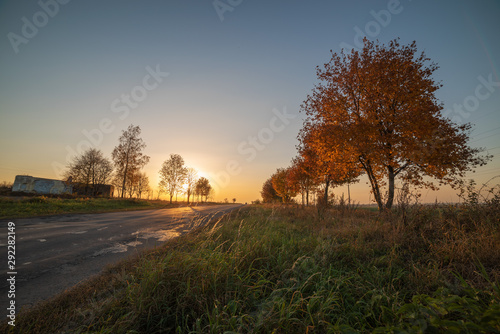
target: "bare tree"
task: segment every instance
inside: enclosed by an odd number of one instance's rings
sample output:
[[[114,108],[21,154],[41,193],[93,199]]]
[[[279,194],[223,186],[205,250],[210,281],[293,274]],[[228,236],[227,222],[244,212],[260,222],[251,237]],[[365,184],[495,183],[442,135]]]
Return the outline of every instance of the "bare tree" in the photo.
[[[137,172],[149,162],[150,157],[142,153],[142,151],[146,146],[146,145],[140,136],[141,130],[139,126],[130,125],[126,131],[122,131],[122,134],[119,139],[119,143],[112,152],[112,157],[116,170],[116,179],[121,181],[121,197],[123,198],[126,192],[127,179],[128,180],[132,179]]]
[[[205,197],[205,202],[207,201],[212,189],[211,185],[209,184],[209,180],[204,177],[202,177],[196,182],[195,191],[198,196]]]
[[[136,194],[138,198],[141,198],[143,193],[149,193],[150,190],[149,179],[145,172],[139,172],[136,176],[136,182],[134,187],[135,191],[135,195]]]
[[[136,187],[138,180],[138,173],[135,173],[126,178],[126,183],[125,192],[128,197],[131,198],[133,197],[136,191]]]
[[[171,154],[169,159],[164,162],[159,172],[160,176],[160,182],[159,184],[160,188],[165,190],[170,196],[170,203],[172,203],[173,196],[177,194],[186,180],[187,169],[184,165],[184,160],[180,155],[176,154]]]
[[[157,200],[160,200],[160,197],[163,191],[161,188],[158,189]]]
[[[215,189],[211,186],[209,184],[209,189],[208,194],[205,198],[205,202],[208,202],[209,198],[212,201],[216,200],[215,199]]]
[[[185,191],[187,198],[187,204],[191,203],[190,202],[190,197],[192,194],[194,198],[194,192],[197,179],[197,171],[193,168],[187,168],[185,181],[186,187]]]
[[[90,148],[82,154],[73,158],[73,159],[68,165],[68,169],[64,174],[67,179],[71,178],[72,182],[81,183],[85,187],[84,189],[85,193],[94,196],[96,195],[98,189],[97,185],[106,183],[110,180],[113,169],[111,162],[105,157],[101,151],[94,148]]]

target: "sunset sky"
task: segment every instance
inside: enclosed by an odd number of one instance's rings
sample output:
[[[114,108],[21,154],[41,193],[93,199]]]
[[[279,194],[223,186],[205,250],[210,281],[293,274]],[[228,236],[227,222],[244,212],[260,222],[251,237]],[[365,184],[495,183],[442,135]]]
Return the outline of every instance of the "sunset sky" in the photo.
[[[200,176],[207,176],[216,189],[215,200],[234,197],[240,202],[249,202],[260,197],[261,184],[279,167],[287,167],[296,153],[297,136],[305,115],[299,112],[301,104],[316,84],[316,67],[330,61],[330,52],[358,46],[363,36],[385,42],[400,36],[403,45],[416,40],[418,48],[441,67],[433,77],[444,86],[436,93],[449,117],[459,123],[470,122],[475,124],[470,145],[483,147],[495,156],[493,161],[469,176],[481,182],[500,174],[500,19],[500,1],[426,1],[422,0],[380,1],[252,1],[248,0],[118,1],[77,1],[59,0],[19,1],[9,0],[0,2],[0,181],[13,182],[16,174],[61,179],[61,170],[73,156],[92,145],[109,157],[122,131],[132,124],[140,126],[150,160],[146,168],[152,187],[157,188],[160,165],[173,153],[180,154],[188,166],[198,170]],[[370,188],[363,177],[351,190],[353,198],[360,203],[370,203]],[[426,201],[456,201],[455,191],[444,188],[439,192],[424,192]],[[346,190],[342,188],[333,191],[338,194]]]

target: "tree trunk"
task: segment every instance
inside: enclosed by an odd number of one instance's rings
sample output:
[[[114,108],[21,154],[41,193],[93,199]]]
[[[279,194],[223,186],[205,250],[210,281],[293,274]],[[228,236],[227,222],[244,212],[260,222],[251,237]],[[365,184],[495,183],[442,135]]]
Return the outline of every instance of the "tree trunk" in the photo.
[[[122,187],[122,191],[121,198],[124,198],[125,191],[126,187],[125,188],[127,175],[128,169],[128,160],[125,166],[123,178]]]
[[[378,183],[372,169],[371,170],[371,166],[367,165],[366,166],[365,171],[366,171],[370,181],[372,188],[373,193],[378,206],[379,211],[382,211],[384,207],[383,205],[379,187]]]
[[[329,205],[328,204],[328,190],[330,182],[330,180],[328,176],[325,183],[324,201],[325,206]]]
[[[350,208],[351,203],[350,194],[350,183],[347,184],[348,190],[348,205]]]
[[[120,197],[124,198],[126,181],[128,170],[129,159],[130,147],[131,144],[129,140],[129,142],[127,148],[125,166],[123,178],[122,189],[122,196]]]
[[[387,201],[385,207],[386,209],[390,210],[393,204],[395,187],[395,175],[394,170],[392,166],[388,166],[388,187],[389,185],[388,192],[388,196]]]

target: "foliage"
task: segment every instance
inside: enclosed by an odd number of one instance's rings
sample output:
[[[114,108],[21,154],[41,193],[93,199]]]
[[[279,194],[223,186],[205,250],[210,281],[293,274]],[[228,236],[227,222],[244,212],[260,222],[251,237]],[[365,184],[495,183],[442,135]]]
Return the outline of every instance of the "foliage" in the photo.
[[[278,196],[282,199],[283,203],[288,203],[297,195],[298,191],[298,185],[291,180],[292,175],[292,170],[289,166],[289,168],[278,168],[276,172],[271,176],[272,185]]]
[[[261,192],[261,195],[264,203],[270,203],[274,202],[281,201],[281,198],[277,193],[274,187],[272,182],[272,178],[269,178],[263,185]]]
[[[387,45],[377,44],[365,39],[363,50],[349,53],[332,54],[331,60],[321,68],[317,67],[317,76],[320,82],[303,103],[302,108],[308,116],[300,136],[303,147],[313,149],[322,161],[335,168],[336,174],[357,176],[360,170],[367,174],[376,201],[380,210],[384,208],[390,209],[393,203],[396,176],[416,186],[436,187],[431,181],[424,181],[424,176],[430,176],[442,183],[457,185],[458,180],[474,167],[486,163],[490,156],[479,156],[481,150],[467,146],[471,124],[458,125],[441,115],[442,106],[435,97],[435,92],[442,86],[433,80],[432,75],[439,67],[434,63],[427,64],[429,60],[424,53],[418,54],[415,42],[405,46],[394,40]],[[387,195],[384,200],[383,191],[387,186]]]
[[[295,188],[299,190],[302,196],[302,205],[309,205],[309,196],[311,192],[314,192],[319,182],[318,176],[315,172],[315,161],[308,158],[311,156],[303,154],[293,159],[292,164],[290,168],[290,175],[288,179],[294,186]]]
[[[402,306],[395,314],[399,321],[394,325],[377,328],[373,333],[384,333],[403,330],[410,333],[422,333],[426,332],[437,333],[447,332],[458,333],[496,333],[500,332],[500,291],[497,285],[493,286],[494,291],[487,291],[486,296],[482,296],[484,293],[475,289],[464,282],[465,289],[464,290],[465,294],[461,296],[451,293],[448,289],[440,288],[432,297],[424,294],[413,296],[411,302]]]
[[[323,193],[323,198],[318,200],[322,203],[327,204],[329,200],[328,196],[330,187],[334,187],[346,184],[357,182],[358,178],[361,174],[361,169],[357,165],[351,151],[346,146],[347,142],[340,141],[337,145],[334,152],[332,152],[331,138],[332,134],[331,129],[327,129],[323,126],[317,126],[314,130],[310,123],[305,123],[304,127],[299,134],[299,138],[301,142],[299,146],[299,158],[303,159],[305,165],[311,178],[316,185],[322,185]]]

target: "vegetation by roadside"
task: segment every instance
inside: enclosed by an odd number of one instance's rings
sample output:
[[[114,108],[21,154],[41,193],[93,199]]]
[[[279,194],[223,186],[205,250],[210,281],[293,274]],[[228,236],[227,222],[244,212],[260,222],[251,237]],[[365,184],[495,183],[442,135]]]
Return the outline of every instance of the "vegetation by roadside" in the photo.
[[[155,200],[125,199],[111,198],[113,199],[103,198],[90,198],[86,197],[68,198],[62,198],[39,196],[33,197],[0,197],[0,219],[9,219],[30,217],[48,215],[78,213],[95,213],[132,210],[153,209],[176,207],[186,204],[182,202],[169,204],[167,201]]]
[[[407,333],[452,331],[473,333],[480,332],[491,333],[500,332],[500,227],[498,205],[493,202],[469,203],[458,208],[453,206],[402,206],[392,212],[384,214],[341,207],[319,211],[315,208],[284,206],[255,206],[241,210],[185,236],[172,240],[160,248],[110,268],[102,275],[28,311],[19,313],[11,332],[132,333],[215,333],[230,332],[253,333],[315,333],[398,332]],[[5,323],[0,330],[9,330]]]

